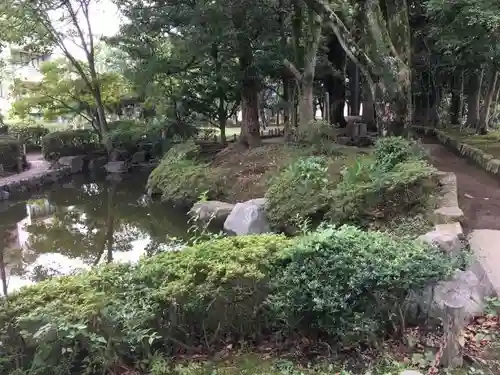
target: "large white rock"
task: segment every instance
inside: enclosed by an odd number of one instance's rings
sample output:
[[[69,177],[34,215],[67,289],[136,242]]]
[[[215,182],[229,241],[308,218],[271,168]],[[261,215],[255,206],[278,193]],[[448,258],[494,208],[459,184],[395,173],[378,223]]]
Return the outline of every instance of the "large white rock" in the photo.
[[[189,212],[192,217],[197,221],[204,223],[210,222],[222,226],[224,222],[230,214],[235,206],[234,204],[218,201],[200,201],[195,203]]]
[[[83,171],[84,163],[84,157],[82,156],[64,156],[66,157],[61,157],[58,162],[61,165],[67,166],[69,167],[72,174],[78,173]]]
[[[271,231],[269,223],[265,212],[266,200],[265,198],[259,198],[236,204],[224,223],[224,230],[229,233],[238,235],[257,234],[270,233]]]

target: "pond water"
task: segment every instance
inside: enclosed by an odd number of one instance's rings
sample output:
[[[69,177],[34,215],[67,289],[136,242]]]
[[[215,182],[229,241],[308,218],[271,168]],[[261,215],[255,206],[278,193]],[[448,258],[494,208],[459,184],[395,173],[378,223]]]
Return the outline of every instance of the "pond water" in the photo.
[[[149,200],[144,191],[147,175],[133,173],[123,177],[122,181],[109,181],[104,177],[94,177],[76,176],[72,179],[48,188],[44,191],[15,201],[0,202],[0,255],[0,285],[2,294],[9,293],[23,286],[38,282],[49,277],[71,274],[105,262],[133,262],[144,256],[149,256],[160,251],[167,251],[178,247],[187,236],[189,226],[186,213],[165,204]]]

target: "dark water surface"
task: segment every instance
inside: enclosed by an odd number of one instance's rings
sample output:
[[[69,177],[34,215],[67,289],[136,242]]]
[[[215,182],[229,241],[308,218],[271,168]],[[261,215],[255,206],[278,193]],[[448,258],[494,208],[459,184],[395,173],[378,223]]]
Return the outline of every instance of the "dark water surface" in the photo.
[[[0,285],[2,294],[53,276],[69,274],[106,262],[133,262],[144,256],[178,247],[187,234],[188,226],[186,213],[156,201],[150,202],[144,192],[147,175],[134,173],[123,177],[122,181],[107,181],[105,176],[92,178],[78,175],[72,179],[53,186],[40,193],[15,201],[0,202],[0,257]]]

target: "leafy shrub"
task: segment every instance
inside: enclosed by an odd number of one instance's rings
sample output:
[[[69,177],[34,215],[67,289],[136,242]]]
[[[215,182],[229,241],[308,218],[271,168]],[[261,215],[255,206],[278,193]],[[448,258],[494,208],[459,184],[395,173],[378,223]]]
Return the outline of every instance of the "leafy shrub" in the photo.
[[[306,127],[298,127],[295,131],[294,138],[296,143],[303,146],[313,147],[315,152],[319,154],[335,154],[336,146],[335,142],[336,140],[336,130],[334,126],[325,121],[313,121]]]
[[[199,196],[203,195],[210,199],[218,198],[222,193],[223,173],[219,168],[210,167],[207,163],[201,162],[197,157],[200,151],[199,146],[192,141],[188,141],[174,146],[165,154],[161,162],[151,173],[148,180],[147,188],[155,192],[159,192],[164,200],[183,205],[190,205],[196,202]]]
[[[161,144],[162,140],[161,135],[161,128],[158,126],[154,126],[143,121],[125,120],[110,122],[109,125],[109,136],[114,147],[118,149],[123,149],[130,153],[142,150],[161,150]]]
[[[10,134],[20,139],[21,142],[25,144],[28,150],[39,150],[42,146],[42,140],[45,135],[49,134],[49,129],[39,125],[26,126],[20,125],[9,125],[9,134]]]
[[[76,130],[58,131],[45,135],[42,139],[42,153],[45,159],[50,160],[55,160],[63,156],[68,156],[86,154],[93,152],[102,148],[97,135],[94,131],[83,129]]]
[[[328,158],[316,156],[299,159],[287,167],[279,174],[271,180],[266,194],[267,202],[267,214],[270,221],[275,227],[280,227],[294,225],[297,218],[305,219],[310,218],[321,219],[324,213],[328,211],[330,190],[332,189],[332,182],[329,178],[328,167]]]
[[[273,235],[226,238],[207,242],[176,252],[167,252],[141,261],[136,265],[107,265],[78,275],[51,279],[13,294],[0,311],[1,367],[2,373],[11,373],[16,364],[30,370],[30,374],[107,373],[125,363],[145,363],[157,351],[167,354],[182,351],[194,347],[206,348],[215,345],[219,346],[229,339],[250,338],[267,330],[273,322],[266,312],[265,301],[269,293],[269,278],[290,242],[286,237]]]
[[[22,149],[21,144],[16,138],[6,135],[0,135],[0,164],[2,164],[5,170],[17,170],[19,158],[22,156]]]
[[[435,178],[435,169],[422,160],[417,160],[399,163],[390,172],[380,169],[375,161],[370,162],[365,159],[358,159],[357,163],[346,168],[343,178],[332,193],[331,199],[332,205],[328,214],[330,221],[337,223],[354,223],[364,225],[373,220],[388,220],[397,215],[407,212],[414,207],[425,205],[429,196],[437,187],[437,182]]]
[[[435,178],[435,169],[423,160],[424,154],[416,142],[399,137],[387,137],[377,140],[373,156],[364,156],[357,158],[355,162],[345,167],[341,181],[332,193],[331,199],[332,205],[328,215],[331,222],[338,223],[354,223],[364,225],[374,220],[389,220],[416,207],[425,206],[429,197],[437,187],[437,182]]]
[[[450,275],[455,265],[455,260],[447,257],[441,252],[416,241],[406,240],[397,240],[386,234],[374,231],[366,232],[351,226],[343,226],[338,229],[327,227],[309,235],[294,243],[289,251],[290,260],[273,278],[273,291],[270,297],[270,306],[286,327],[292,330],[298,329],[308,333],[325,334],[343,344],[356,344],[374,340],[385,333],[388,327],[400,327],[402,307],[411,290],[419,291],[430,282],[438,280]]]
[[[413,160],[422,160],[425,156],[424,152],[421,148],[415,141],[401,137],[383,137],[376,140],[374,154],[377,166],[383,170],[388,171],[392,170],[397,164]]]

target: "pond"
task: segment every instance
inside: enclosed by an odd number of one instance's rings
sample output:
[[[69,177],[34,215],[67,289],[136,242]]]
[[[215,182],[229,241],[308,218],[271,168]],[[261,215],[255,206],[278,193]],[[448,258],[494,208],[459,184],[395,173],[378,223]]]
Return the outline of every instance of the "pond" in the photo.
[[[0,202],[0,250],[0,285],[2,294],[9,293],[23,286],[38,282],[49,277],[71,274],[105,262],[133,262],[144,256],[149,256],[158,252],[179,248],[187,236],[189,226],[186,212],[156,201],[150,201],[144,191],[147,175],[134,173],[123,177],[122,181],[109,181],[103,176],[94,178],[79,175],[70,180],[59,183],[39,193],[14,201]]]

